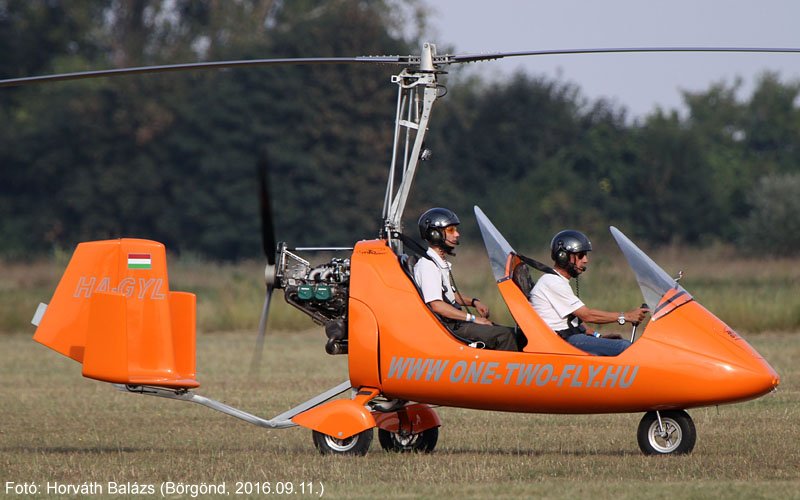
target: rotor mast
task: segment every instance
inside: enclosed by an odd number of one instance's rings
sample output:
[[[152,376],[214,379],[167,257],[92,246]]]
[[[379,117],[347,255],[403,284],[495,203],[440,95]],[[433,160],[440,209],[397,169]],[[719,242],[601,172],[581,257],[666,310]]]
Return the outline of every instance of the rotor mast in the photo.
[[[436,46],[431,43],[423,43],[419,67],[415,69],[404,68],[400,73],[392,77],[392,83],[398,84],[398,94],[392,157],[383,208],[384,234],[390,238],[393,231],[401,231],[401,220],[419,160],[425,160],[427,153],[423,148],[432,106],[438,96],[439,86],[437,82],[437,69],[433,62],[436,57]],[[395,191],[394,182],[399,175],[399,185]]]

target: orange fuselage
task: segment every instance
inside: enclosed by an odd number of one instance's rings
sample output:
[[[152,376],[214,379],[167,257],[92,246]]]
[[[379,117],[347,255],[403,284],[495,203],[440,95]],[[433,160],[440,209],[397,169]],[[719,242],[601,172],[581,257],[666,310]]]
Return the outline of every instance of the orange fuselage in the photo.
[[[528,303],[525,296],[511,279],[500,280],[498,287],[514,319],[529,340],[524,353],[473,349],[454,339],[422,301],[416,289],[384,239],[357,243],[351,261],[351,281],[349,309],[349,373],[353,387],[375,387],[388,397],[449,406],[522,412],[561,413],[598,413],[680,409],[753,399],[774,389],[780,381],[776,372],[743,338],[695,301],[689,301],[649,322],[643,334],[619,357],[596,357],[572,347],[547,327]]]

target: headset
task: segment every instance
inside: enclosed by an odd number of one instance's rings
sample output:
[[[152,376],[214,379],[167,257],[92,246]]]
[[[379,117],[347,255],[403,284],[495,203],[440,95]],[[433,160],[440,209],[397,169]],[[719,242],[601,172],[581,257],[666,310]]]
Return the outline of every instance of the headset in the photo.
[[[558,267],[566,268],[569,263],[569,254],[564,247],[563,240],[559,239],[556,243],[556,247],[552,254],[552,258]]]
[[[445,208],[437,207],[429,210],[422,214],[418,222],[421,237],[431,245],[445,248],[452,251],[452,247],[446,241],[445,231],[447,227],[460,224],[460,220],[456,214],[450,210]]]
[[[434,226],[430,225],[431,220],[426,220],[428,227],[424,235],[424,240],[428,241],[431,245],[436,246],[441,246],[445,241],[445,236],[443,230]]]
[[[586,235],[579,231],[571,230],[563,230],[555,235],[551,242],[551,256],[556,265],[567,270],[572,277],[578,277],[577,267],[570,261],[570,253],[577,253],[585,251],[587,252],[592,250],[591,243]]]

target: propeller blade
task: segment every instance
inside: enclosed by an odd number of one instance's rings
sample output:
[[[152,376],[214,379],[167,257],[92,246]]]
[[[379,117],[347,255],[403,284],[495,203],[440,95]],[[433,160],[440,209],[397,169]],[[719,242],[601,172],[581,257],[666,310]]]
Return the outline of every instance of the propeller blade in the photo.
[[[263,148],[260,153],[257,166],[259,183],[259,199],[263,249],[267,262],[265,273],[266,290],[265,299],[260,319],[256,345],[251,364],[251,371],[255,372],[260,366],[264,345],[271,297],[275,287],[275,269],[277,245],[275,235],[272,205],[270,200],[269,177],[268,169],[269,163],[267,149]]]
[[[274,266],[276,258],[276,243],[274,221],[270,196],[268,166],[269,162],[266,150],[263,150],[259,158],[258,165],[259,190],[260,212],[263,251],[270,266]]]
[[[266,331],[266,327],[268,316],[272,293],[275,288],[271,285],[267,285],[265,299],[259,323],[259,328],[256,345],[251,362],[251,372],[255,372],[259,369],[263,353]]]

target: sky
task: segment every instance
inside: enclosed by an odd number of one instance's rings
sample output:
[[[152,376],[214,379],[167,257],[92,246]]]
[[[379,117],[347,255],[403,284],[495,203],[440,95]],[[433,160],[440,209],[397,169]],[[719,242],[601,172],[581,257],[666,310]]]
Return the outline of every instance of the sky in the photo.
[[[545,49],[674,46],[763,47],[800,47],[800,1],[796,0],[595,0],[482,0],[425,0],[431,9],[429,32],[440,53],[446,52],[442,47],[454,47],[456,53],[508,52]],[[603,97],[625,107],[633,118],[644,116],[658,107],[684,112],[681,91],[704,91],[717,82],[733,83],[737,76],[744,78],[740,98],[749,98],[757,77],[765,71],[776,71],[783,82],[800,80],[800,54],[685,54],[627,54],[520,57],[473,65],[470,69],[490,78],[497,74],[506,75],[520,68],[532,74],[544,75],[577,84],[585,96],[591,99]]]

